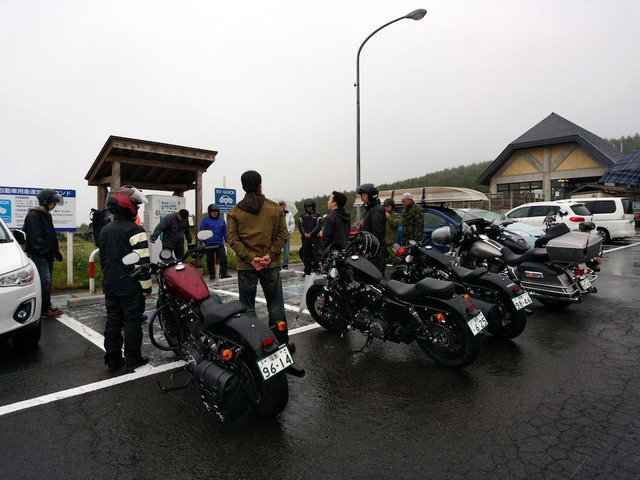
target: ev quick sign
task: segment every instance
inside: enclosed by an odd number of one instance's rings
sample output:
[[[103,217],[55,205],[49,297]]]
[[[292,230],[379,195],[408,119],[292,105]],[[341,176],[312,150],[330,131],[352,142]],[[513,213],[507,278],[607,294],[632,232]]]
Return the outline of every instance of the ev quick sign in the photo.
[[[38,201],[36,195],[43,188],[25,187],[18,187],[0,186],[0,216],[10,229],[22,229],[25,218],[29,209],[38,207]],[[63,197],[63,205],[58,205],[51,213],[54,226],[57,231],[76,231],[76,191],[74,190],[53,188]]]
[[[236,189],[215,188],[215,203],[219,206],[221,213],[228,213],[236,204]]]

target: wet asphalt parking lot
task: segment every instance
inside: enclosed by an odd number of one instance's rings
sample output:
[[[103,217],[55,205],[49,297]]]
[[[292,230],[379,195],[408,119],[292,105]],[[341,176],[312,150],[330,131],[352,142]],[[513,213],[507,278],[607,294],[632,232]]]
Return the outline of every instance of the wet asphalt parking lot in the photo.
[[[623,479],[640,477],[640,333],[638,299],[640,288],[640,237],[606,246],[597,292],[582,303],[558,311],[535,303],[524,334],[509,342],[485,336],[479,358],[465,369],[446,369],[431,362],[415,344],[399,345],[377,341],[362,353],[352,354],[366,339],[356,332],[342,338],[317,327],[306,311],[297,318],[303,281],[301,274],[282,272],[288,320],[297,349],[295,360],[308,371],[304,378],[289,377],[290,397],[288,407],[278,419],[266,421],[249,414],[226,425],[204,407],[195,387],[162,394],[157,383],[168,384],[170,370],[175,364],[171,354],[158,351],[146,341],[143,352],[151,357],[151,363],[132,374],[107,374],[100,340],[106,315],[102,303],[67,307],[68,297],[55,297],[66,314],[58,320],[45,320],[40,346],[27,352],[0,345],[0,477],[7,479],[197,479],[458,478]],[[234,280],[210,285],[225,301],[237,299],[237,285]],[[259,315],[266,319],[266,307],[259,302]],[[187,380],[178,375],[175,384]]]

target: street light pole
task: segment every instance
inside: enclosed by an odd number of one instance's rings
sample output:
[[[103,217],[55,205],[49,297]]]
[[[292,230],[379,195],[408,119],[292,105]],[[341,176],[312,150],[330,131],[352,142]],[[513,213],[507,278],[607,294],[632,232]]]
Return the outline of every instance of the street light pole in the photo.
[[[363,47],[371,37],[384,28],[403,19],[421,20],[426,15],[427,11],[424,9],[417,9],[408,14],[391,21],[383,25],[371,33],[362,43],[357,51],[356,72],[356,98],[357,116],[356,121],[357,125],[356,134],[357,138],[356,153],[357,157],[356,164],[356,188],[361,185],[360,170],[361,163],[360,158],[361,153],[360,144],[360,76],[359,72],[360,54]],[[361,221],[361,207],[357,206],[357,222]]]

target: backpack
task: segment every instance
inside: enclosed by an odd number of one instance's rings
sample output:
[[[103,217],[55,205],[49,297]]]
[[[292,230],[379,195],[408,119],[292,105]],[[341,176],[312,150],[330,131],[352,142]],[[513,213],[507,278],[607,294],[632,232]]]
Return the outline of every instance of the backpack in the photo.
[[[90,217],[92,225],[94,242],[97,247],[98,245],[98,240],[100,232],[105,225],[111,222],[111,215],[107,209],[99,210],[92,208],[91,211]]]

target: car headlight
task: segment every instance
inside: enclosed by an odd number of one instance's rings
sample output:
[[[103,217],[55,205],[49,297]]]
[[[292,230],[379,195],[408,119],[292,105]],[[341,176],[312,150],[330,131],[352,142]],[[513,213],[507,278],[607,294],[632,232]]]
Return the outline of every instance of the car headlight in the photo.
[[[26,286],[34,283],[35,275],[35,270],[33,266],[29,265],[20,269],[4,274],[0,275],[0,287]]]

